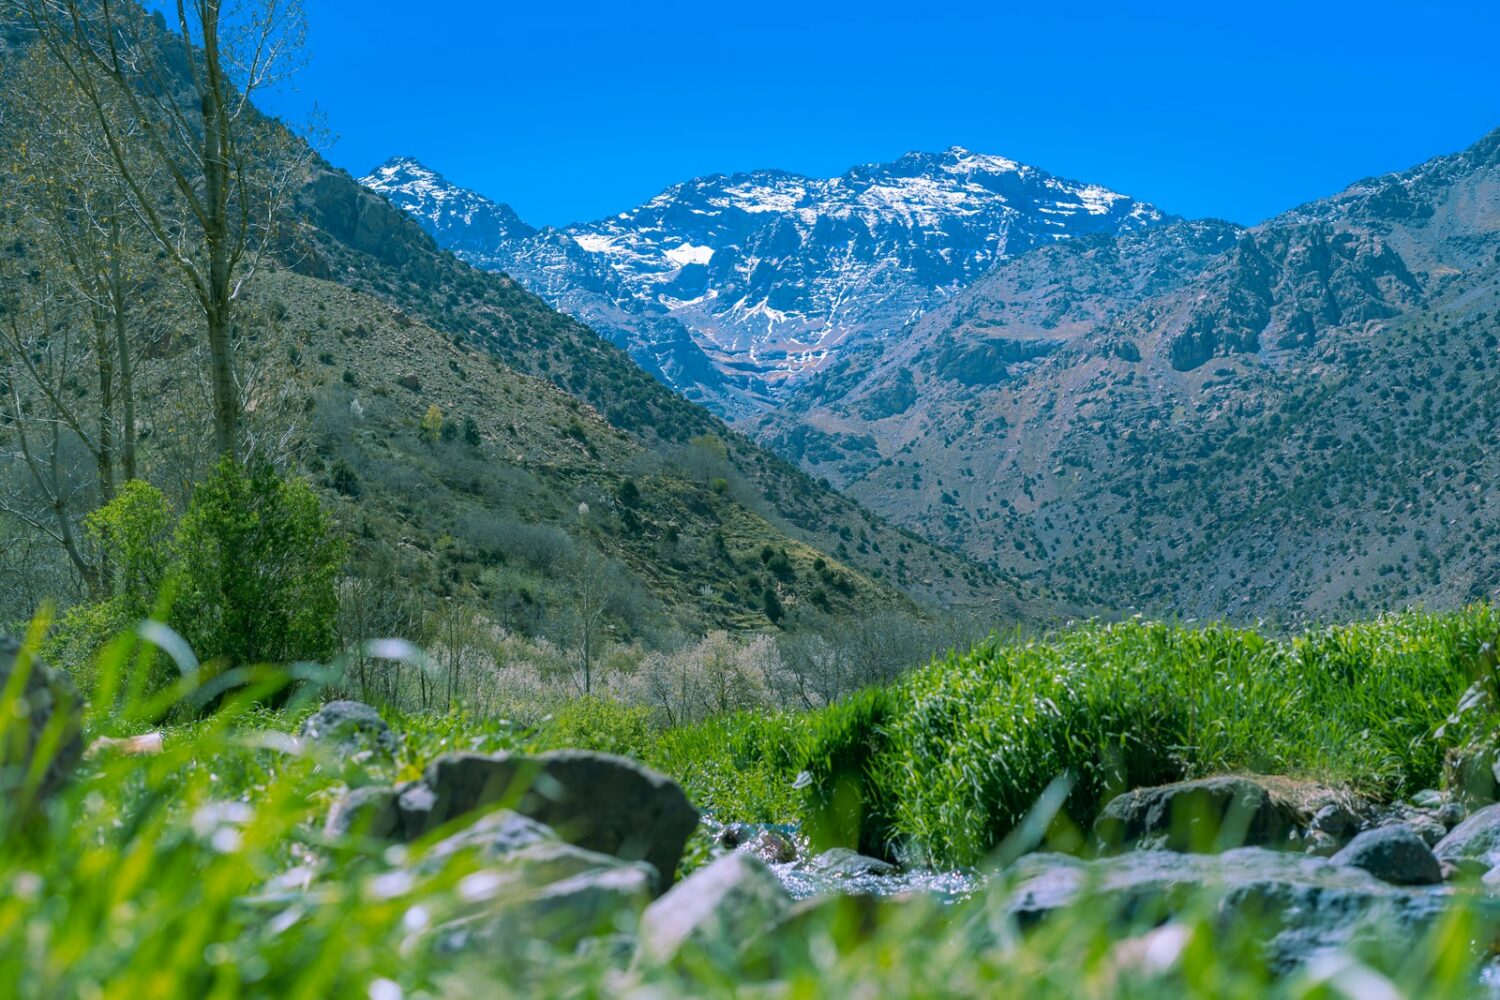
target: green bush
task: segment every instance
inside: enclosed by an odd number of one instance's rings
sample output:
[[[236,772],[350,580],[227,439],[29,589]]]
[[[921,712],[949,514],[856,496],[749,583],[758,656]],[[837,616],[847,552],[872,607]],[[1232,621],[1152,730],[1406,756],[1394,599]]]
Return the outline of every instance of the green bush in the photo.
[[[173,558],[171,532],[174,516],[171,506],[159,490],[139,480],[126,483],[111,502],[90,514],[85,521],[85,530],[91,545],[101,554],[104,580],[102,599],[69,608],[53,629],[44,654],[53,662],[69,667],[82,680],[97,653],[116,636],[132,631],[138,623],[152,615],[156,602],[164,596],[161,591]],[[141,679],[147,688],[156,689],[164,680],[164,660],[150,659],[152,677]]]
[[[264,464],[248,471],[225,459],[210,477],[195,487],[192,499],[175,532],[177,591],[171,623],[194,650],[230,666],[327,660],[336,652],[337,574],[345,551],[315,493],[304,480],[280,477]]]
[[[655,742],[656,734],[650,710],[646,707],[626,705],[607,698],[584,696],[568,703],[542,729],[535,741],[535,749],[576,748],[611,753],[646,760]]]
[[[225,459],[209,478],[196,486],[187,509],[179,519],[161,492],[143,481],[128,483],[114,500],[90,516],[85,526],[107,569],[108,588],[101,600],[71,608],[55,629],[47,653],[79,674],[113,636],[130,631],[146,617],[163,618],[201,659],[219,668],[327,660],[335,653],[336,579],[344,549],[313,490],[300,479],[283,479],[267,466],[248,471]],[[158,666],[146,686],[154,690],[168,679]]]

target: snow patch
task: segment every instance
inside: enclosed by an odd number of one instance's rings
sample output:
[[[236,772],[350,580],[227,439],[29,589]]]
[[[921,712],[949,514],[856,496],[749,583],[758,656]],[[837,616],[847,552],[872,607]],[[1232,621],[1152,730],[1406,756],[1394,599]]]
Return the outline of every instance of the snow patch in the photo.
[[[693,264],[702,265],[707,265],[715,253],[712,247],[704,246],[695,246],[689,243],[685,243],[677,247],[666,251],[665,256],[680,267]]]

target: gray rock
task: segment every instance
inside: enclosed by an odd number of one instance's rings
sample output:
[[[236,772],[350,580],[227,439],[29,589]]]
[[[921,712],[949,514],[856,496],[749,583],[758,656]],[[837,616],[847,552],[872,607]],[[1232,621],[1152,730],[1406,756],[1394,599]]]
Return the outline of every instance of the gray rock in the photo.
[[[75,688],[65,677],[49,668],[35,655],[24,662],[26,676],[20,685],[17,703],[0,706],[9,718],[5,743],[0,746],[0,796],[6,801],[10,815],[24,820],[34,815],[37,807],[53,795],[69,780],[83,754],[81,701]],[[0,693],[7,690],[20,663],[18,642],[0,635]],[[48,746],[47,759],[39,764],[36,757],[41,746]]]
[[[797,845],[787,836],[771,829],[761,829],[744,848],[769,864],[786,864],[796,861],[798,857]]]
[[[1109,851],[1130,847],[1198,852],[1214,851],[1246,845],[1283,845],[1295,825],[1292,810],[1275,801],[1266,789],[1250,779],[1230,775],[1129,791],[1110,801],[1095,822],[1094,831],[1101,845]]]
[[[1496,853],[1500,851],[1500,805],[1491,805],[1478,810],[1460,823],[1434,847],[1434,854],[1441,860],[1455,863],[1464,862],[1482,862],[1489,866],[1500,860]]]
[[[431,792],[418,782],[408,782],[393,788],[386,786],[364,786],[346,792],[334,805],[325,824],[324,834],[331,837],[342,837],[355,834],[377,841],[411,842],[417,839],[430,828]]]
[[[336,838],[357,835],[383,841],[398,839],[401,831],[401,819],[397,803],[398,795],[395,789],[378,786],[368,786],[351,790],[336,802],[327,819],[324,830],[325,835]]]
[[[657,891],[657,871],[643,862],[627,862],[558,841],[543,826],[531,831],[515,821],[534,822],[503,812],[503,821],[491,825],[489,838],[464,834],[441,843],[420,863],[423,868],[446,861],[455,853],[472,850],[489,863],[459,882],[460,891],[472,899],[472,912],[436,928],[436,948],[441,952],[481,952],[490,958],[513,957],[537,940],[557,950],[571,950],[585,940],[633,933],[640,916]],[[511,847],[540,830],[541,839]]]
[[[780,920],[793,902],[777,877],[757,857],[736,850],[696,872],[651,904],[642,915],[639,931],[638,961],[647,964],[667,964],[691,957],[717,963],[731,961],[745,944]]]
[[[397,787],[397,805],[401,820],[401,839],[409,841],[415,840],[432,827],[431,814],[436,798],[425,784],[413,780]]]
[[[864,876],[893,876],[899,871],[896,866],[882,860],[862,855],[848,848],[834,848],[817,855],[808,862],[808,867],[813,870],[831,876],[845,878]]]
[[[304,721],[299,734],[305,739],[326,745],[343,755],[351,755],[365,751],[388,757],[394,754],[397,748],[396,736],[374,708],[362,702],[341,700],[327,703]]]
[[[434,845],[425,856],[428,862],[443,861],[460,852],[471,851],[489,861],[508,858],[523,850],[542,844],[562,845],[554,831],[533,819],[503,808],[483,816],[468,826]]]
[[[1434,789],[1423,789],[1412,795],[1410,801],[1416,807],[1424,809],[1436,809],[1444,803],[1445,797],[1441,791]]]
[[[728,848],[733,849],[750,842],[754,837],[758,828],[748,823],[737,822],[726,824],[720,831],[716,839],[719,845]]]
[[[1443,825],[1446,829],[1450,830],[1467,818],[1468,812],[1461,802],[1449,801],[1441,805],[1433,815],[1435,820]]]
[[[643,860],[660,872],[663,888],[671,884],[686,840],[696,828],[700,817],[677,784],[628,758],[581,751],[557,751],[540,755],[455,753],[438,758],[427,767],[423,783],[432,795],[425,828],[436,828],[467,812],[501,803],[550,827],[566,842],[629,860]]]
[[[1433,847],[1443,839],[1448,833],[1448,828],[1430,814],[1423,812],[1409,814],[1395,823],[1386,823],[1381,826],[1402,825],[1409,826],[1429,847]]]
[[[1386,882],[1397,885],[1429,885],[1443,881],[1441,865],[1424,839],[1407,824],[1393,824],[1360,833],[1343,849],[1331,858],[1333,863],[1362,869]]]
[[[1357,831],[1358,821],[1352,812],[1341,803],[1333,802],[1325,805],[1316,812],[1309,825],[1311,829],[1327,834],[1335,838],[1342,839],[1350,836]]]
[[[1007,871],[1005,880],[996,884],[994,905],[1026,927],[1056,911],[1086,900],[1091,908],[1104,907],[1124,926],[1137,926],[1142,919],[1151,925],[1209,902],[1225,928],[1250,920],[1267,920],[1267,955],[1277,972],[1291,971],[1319,952],[1343,947],[1374,933],[1399,941],[1420,940],[1446,913],[1446,890],[1396,886],[1383,882],[1367,872],[1321,859],[1258,848],[1239,848],[1216,855],[1155,851],[1134,852],[1090,862],[1057,855],[1031,855]],[[1481,919],[1493,920],[1500,916],[1493,904],[1485,904]]]
[[[1340,839],[1328,833],[1318,830],[1310,830],[1303,841],[1303,850],[1307,855],[1322,857],[1331,857],[1340,849],[1341,843]]]

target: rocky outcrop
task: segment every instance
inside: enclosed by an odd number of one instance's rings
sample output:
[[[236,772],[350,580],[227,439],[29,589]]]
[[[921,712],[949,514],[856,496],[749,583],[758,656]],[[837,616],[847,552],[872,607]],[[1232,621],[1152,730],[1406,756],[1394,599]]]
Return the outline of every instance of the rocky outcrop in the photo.
[[[1130,848],[1206,852],[1242,846],[1283,846],[1296,823],[1290,808],[1276,801],[1264,787],[1251,779],[1233,776],[1223,776],[1129,791],[1110,801],[1095,822],[1094,830],[1101,847],[1109,851]]]
[[[1436,845],[1433,852],[1439,860],[1457,865],[1465,863],[1482,863],[1488,867],[1500,862],[1500,805],[1492,805],[1479,810],[1460,823]]]
[[[300,733],[303,739],[326,746],[345,757],[367,752],[385,756],[394,754],[398,745],[397,738],[375,708],[365,703],[349,700],[337,700],[326,704],[304,721]]]
[[[1009,870],[996,905],[1024,926],[1034,925],[1056,911],[1082,902],[1111,914],[1124,927],[1145,920],[1154,923],[1213,899],[1218,921],[1227,928],[1264,927],[1267,953],[1275,970],[1286,973],[1326,949],[1345,946],[1366,933],[1389,935],[1388,940],[1417,941],[1448,911],[1447,897],[1437,890],[1394,886],[1365,871],[1326,860],[1257,848],[1239,848],[1213,856],[1166,851],[1138,851],[1090,862],[1066,856],[1040,854],[1027,856]]]
[[[34,656],[22,654],[19,644],[9,637],[0,637],[0,694],[16,688],[17,697],[3,706],[7,719],[4,744],[0,744],[0,797],[6,804],[0,818],[25,820],[44,801],[56,793],[71,776],[83,754],[80,698],[70,682]]]

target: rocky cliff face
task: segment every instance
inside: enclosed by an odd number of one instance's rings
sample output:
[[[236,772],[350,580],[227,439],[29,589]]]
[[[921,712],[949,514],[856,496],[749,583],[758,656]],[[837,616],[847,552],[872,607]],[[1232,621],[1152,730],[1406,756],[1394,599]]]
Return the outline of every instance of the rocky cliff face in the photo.
[[[1450,604],[1495,593],[1500,510],[1478,484],[1500,470],[1485,440],[1500,423],[1500,143],[1497,131],[1467,150],[1398,174],[1372,179],[1250,229],[1214,222],[1175,223],[1113,237],[1080,239],[1010,259],[898,332],[836,359],[754,424],[765,441],[890,516],[972,555],[1061,588],[1079,588],[1109,605],[1230,616],[1344,613],[1414,601]]]
[[[954,147],[942,153],[911,153],[891,163],[857,167],[836,178],[816,179],[778,171],[703,177],[671,187],[643,205],[595,222],[533,232],[507,209],[454,186],[408,158],[389,161],[363,180],[413,215],[444,246],[479,266],[505,271],[558,307],[612,338],[642,365],[685,394],[731,416],[759,411],[862,340],[886,335],[963,288],[1005,258],[1077,237],[1142,231],[1166,221],[1159,210],[1102,187],[1060,179],[1035,168]]]

